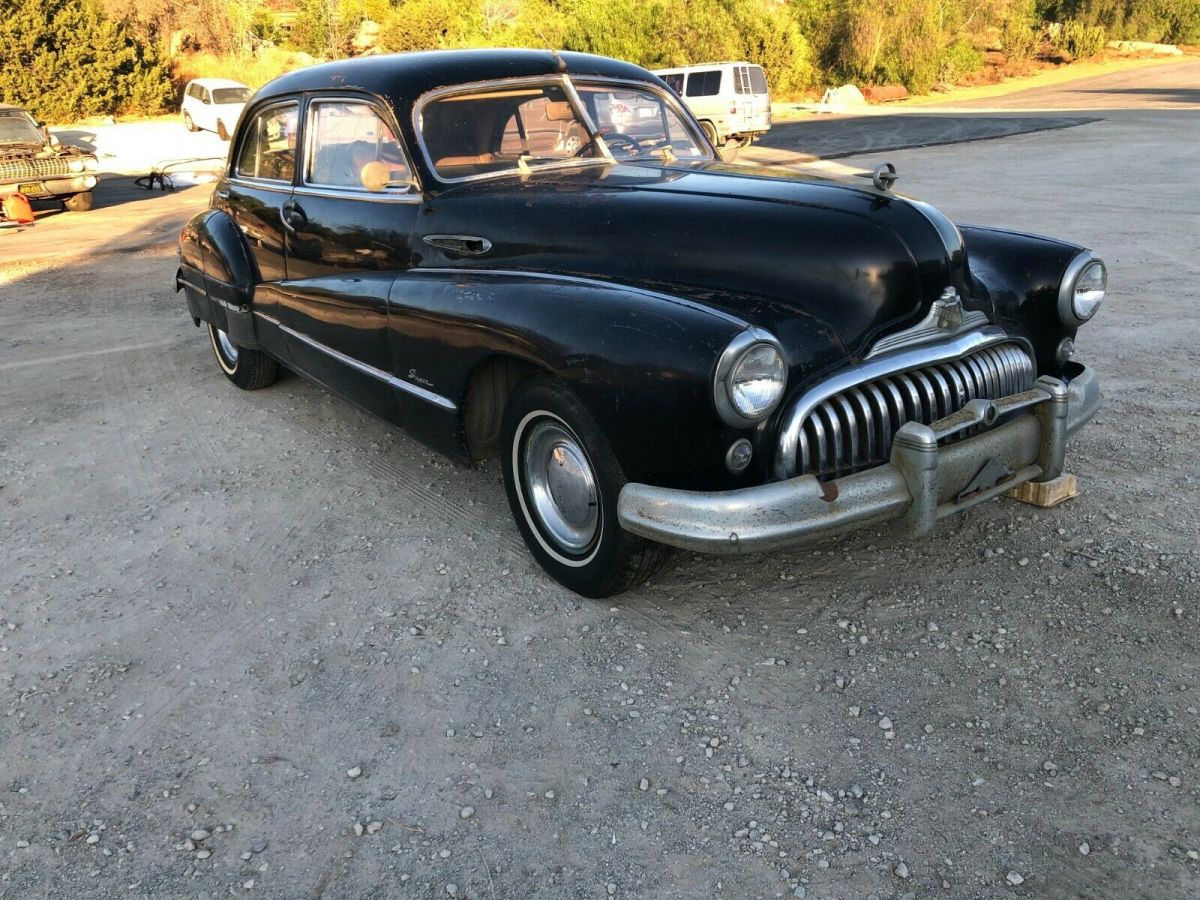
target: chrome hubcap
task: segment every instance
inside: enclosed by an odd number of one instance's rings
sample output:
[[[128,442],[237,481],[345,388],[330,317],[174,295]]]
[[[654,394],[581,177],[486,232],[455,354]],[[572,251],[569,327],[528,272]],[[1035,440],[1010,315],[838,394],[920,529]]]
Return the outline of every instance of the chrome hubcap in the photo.
[[[230,364],[236,364],[238,357],[238,349],[228,336],[224,330],[216,329],[217,338],[222,354]]]
[[[522,460],[528,492],[535,514],[550,537],[564,549],[575,552],[583,551],[593,542],[599,526],[599,503],[595,477],[586,454],[571,433],[558,424],[542,421],[532,427],[526,442]]]

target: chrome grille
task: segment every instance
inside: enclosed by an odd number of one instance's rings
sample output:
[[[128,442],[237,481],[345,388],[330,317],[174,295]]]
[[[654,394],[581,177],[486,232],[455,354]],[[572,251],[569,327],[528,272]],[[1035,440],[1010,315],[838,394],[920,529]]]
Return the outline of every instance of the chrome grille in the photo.
[[[799,436],[795,474],[812,474],[822,477],[837,477],[887,462],[895,433],[909,420],[928,424],[956,412],[974,398],[996,399],[1029,390],[1035,379],[1035,363],[1020,345],[1006,342],[976,351],[952,361],[910,369],[856,385],[823,401],[804,419]]]
[[[69,160],[62,157],[50,157],[34,159],[18,157],[14,158],[0,159],[0,180],[7,182],[28,180],[32,181],[47,178],[72,177],[68,166]]]

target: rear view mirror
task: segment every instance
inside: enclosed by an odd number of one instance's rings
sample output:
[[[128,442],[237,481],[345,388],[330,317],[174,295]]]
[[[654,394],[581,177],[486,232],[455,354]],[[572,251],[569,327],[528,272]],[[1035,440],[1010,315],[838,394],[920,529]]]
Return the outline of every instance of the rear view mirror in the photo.
[[[381,192],[389,188],[415,188],[416,184],[414,180],[410,178],[398,180],[391,180],[392,171],[384,161],[375,160],[364,164],[360,171],[360,182],[365,189],[372,192]]]
[[[377,192],[383,191],[388,185],[390,175],[387,165],[381,161],[376,160],[367,163],[360,169],[360,179],[362,184],[368,191]]]

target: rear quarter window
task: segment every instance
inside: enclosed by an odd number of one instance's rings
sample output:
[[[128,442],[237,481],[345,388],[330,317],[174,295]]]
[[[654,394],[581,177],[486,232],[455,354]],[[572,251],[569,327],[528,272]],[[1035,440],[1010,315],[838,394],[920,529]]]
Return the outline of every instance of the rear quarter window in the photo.
[[[710,70],[689,73],[686,86],[686,96],[694,97],[717,96],[721,91],[722,70]]]

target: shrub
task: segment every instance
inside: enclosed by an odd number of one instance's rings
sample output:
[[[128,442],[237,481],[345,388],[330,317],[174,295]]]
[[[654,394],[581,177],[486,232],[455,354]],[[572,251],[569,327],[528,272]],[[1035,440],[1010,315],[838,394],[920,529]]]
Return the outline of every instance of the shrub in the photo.
[[[1101,26],[1084,24],[1076,20],[1070,20],[1065,23],[1056,35],[1055,42],[1059,48],[1066,51],[1076,58],[1085,58],[1095,56],[1102,52],[1106,44],[1107,40],[1105,29]]]
[[[58,122],[119,112],[154,113],[161,110],[173,93],[168,73],[154,47],[141,45],[121,26],[104,17],[92,0],[4,0],[0,20],[0,95],[7,102],[25,106],[41,118]]]
[[[959,39],[949,45],[940,58],[938,80],[945,83],[953,83],[979,70],[983,65],[983,56],[968,39]]]

